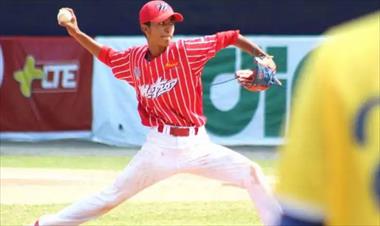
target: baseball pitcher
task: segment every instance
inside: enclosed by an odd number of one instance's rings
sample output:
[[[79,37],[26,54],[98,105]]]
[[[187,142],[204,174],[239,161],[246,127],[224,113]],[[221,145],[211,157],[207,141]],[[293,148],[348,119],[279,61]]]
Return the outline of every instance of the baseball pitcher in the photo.
[[[55,214],[42,216],[36,221],[35,226],[68,226],[79,225],[104,214],[149,186],[178,173],[190,173],[220,180],[245,188],[249,193],[263,223],[268,226],[272,226],[281,212],[279,205],[273,197],[266,184],[264,176],[259,166],[240,154],[222,146],[212,143],[209,139],[205,129],[206,118],[203,113],[202,98],[202,72],[206,63],[215,56],[218,51],[230,45],[234,45],[253,56],[268,61],[267,67],[275,72],[275,65],[272,59],[256,45],[240,35],[238,30],[225,31],[195,39],[187,40],[172,41],[176,23],[183,21],[183,16],[175,11],[165,1],[150,1],[141,8],[139,15],[140,28],[147,40],[147,44],[130,48],[120,52],[98,43],[79,29],[75,15],[72,9],[66,8],[73,15],[69,21],[59,21],[60,25],[66,28],[68,33],[85,48],[111,69],[116,78],[124,81],[135,89],[138,102],[138,111],[143,125],[151,128],[141,149],[116,179],[113,184],[104,190],[69,206]],[[249,83],[254,84],[258,73],[251,72],[242,76],[237,75],[238,81],[245,84]],[[268,73],[269,79],[260,79],[260,85],[271,85],[273,74]]]

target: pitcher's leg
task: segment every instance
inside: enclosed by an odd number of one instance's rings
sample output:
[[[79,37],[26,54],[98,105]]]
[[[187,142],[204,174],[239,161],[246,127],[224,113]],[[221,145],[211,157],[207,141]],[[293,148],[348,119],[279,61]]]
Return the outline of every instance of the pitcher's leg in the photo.
[[[194,148],[186,158],[187,162],[183,164],[187,172],[196,174],[228,182],[244,188],[248,191],[253,202],[264,225],[273,226],[278,217],[280,216],[281,210],[280,206],[272,194],[267,184],[266,179],[261,170],[260,166],[250,160],[244,156],[225,147],[211,143],[210,143],[192,147]]]
[[[104,214],[116,206],[120,203],[127,198],[127,194],[113,186],[109,186],[109,187],[100,192],[76,202],[65,208],[56,214],[42,216],[39,220],[39,226],[76,226],[95,218]]]
[[[146,149],[155,148],[151,145],[147,144],[136,155],[111,186],[96,194],[72,204],[56,214],[52,215],[46,215],[40,218],[39,223],[40,226],[71,226],[78,225],[85,222],[100,216],[111,210],[125,200],[131,197],[145,188],[165,178],[170,176],[174,173],[174,169],[161,167],[160,159],[154,159],[158,157],[155,153],[159,153],[159,151],[147,151]]]
[[[267,181],[261,169],[257,164],[251,163],[250,170],[250,175],[245,184],[245,188],[246,188],[258,211],[260,217],[263,223],[268,226],[277,225],[279,219],[282,213],[280,205],[273,195],[271,190],[268,185]]]

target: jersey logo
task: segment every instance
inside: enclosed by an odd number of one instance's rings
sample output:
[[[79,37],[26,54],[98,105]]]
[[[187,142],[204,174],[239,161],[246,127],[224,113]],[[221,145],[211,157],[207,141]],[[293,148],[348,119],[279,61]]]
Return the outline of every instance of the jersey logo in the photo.
[[[136,80],[139,80],[141,76],[141,70],[137,67],[134,68],[134,73]]]
[[[178,62],[176,61],[172,62],[167,62],[165,65],[165,69],[170,69],[175,68],[178,64]]]
[[[141,95],[147,98],[154,99],[152,98],[156,98],[167,92],[168,92],[174,88],[178,81],[178,79],[176,78],[169,80],[162,79],[160,76],[155,83],[148,85],[143,85],[139,86],[139,88]]]

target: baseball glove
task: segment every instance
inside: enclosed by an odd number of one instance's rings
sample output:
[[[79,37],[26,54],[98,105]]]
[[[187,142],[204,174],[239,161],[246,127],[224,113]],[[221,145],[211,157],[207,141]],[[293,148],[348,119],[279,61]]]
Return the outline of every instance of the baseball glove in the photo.
[[[263,91],[267,89],[273,85],[277,85],[282,86],[281,82],[277,79],[275,75],[276,71],[276,66],[271,57],[262,57],[264,58],[255,57],[254,59],[256,66],[253,70],[240,70],[235,73],[235,75],[239,83],[245,88],[250,91],[256,92]]]

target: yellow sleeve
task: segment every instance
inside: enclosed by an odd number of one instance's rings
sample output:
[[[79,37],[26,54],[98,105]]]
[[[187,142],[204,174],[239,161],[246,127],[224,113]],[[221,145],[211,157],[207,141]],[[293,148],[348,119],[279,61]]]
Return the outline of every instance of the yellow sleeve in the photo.
[[[324,150],[326,149],[324,139],[323,123],[325,115],[324,110],[324,102],[326,94],[326,86],[323,80],[327,65],[323,64],[329,60],[321,57],[320,49],[317,49],[306,66],[293,99],[293,110],[291,114],[290,125],[290,129],[283,148],[280,151],[279,176],[279,182],[276,189],[280,200],[285,201],[295,201],[300,204],[300,208],[304,209],[310,206],[313,209],[323,210],[324,188],[324,179],[326,173],[324,159]],[[323,59],[327,61],[322,62]]]

